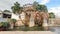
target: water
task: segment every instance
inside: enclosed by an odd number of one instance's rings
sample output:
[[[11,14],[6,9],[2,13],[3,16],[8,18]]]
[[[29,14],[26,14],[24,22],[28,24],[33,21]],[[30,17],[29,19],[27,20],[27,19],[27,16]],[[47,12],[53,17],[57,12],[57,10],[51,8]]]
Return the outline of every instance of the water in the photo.
[[[55,33],[56,34],[60,34],[60,27],[49,27],[49,30]]]

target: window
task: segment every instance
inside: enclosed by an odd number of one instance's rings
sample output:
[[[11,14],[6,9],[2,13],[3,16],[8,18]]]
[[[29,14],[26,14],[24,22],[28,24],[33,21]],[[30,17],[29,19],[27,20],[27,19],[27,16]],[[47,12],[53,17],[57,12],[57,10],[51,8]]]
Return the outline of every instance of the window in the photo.
[[[11,15],[9,14],[3,14],[3,18],[11,18]]]

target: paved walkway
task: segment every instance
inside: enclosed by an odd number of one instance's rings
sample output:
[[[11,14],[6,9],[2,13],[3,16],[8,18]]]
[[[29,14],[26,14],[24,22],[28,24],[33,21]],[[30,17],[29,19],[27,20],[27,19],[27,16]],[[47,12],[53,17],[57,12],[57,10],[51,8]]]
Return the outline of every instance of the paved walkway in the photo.
[[[53,32],[49,31],[0,31],[0,34],[55,34]]]

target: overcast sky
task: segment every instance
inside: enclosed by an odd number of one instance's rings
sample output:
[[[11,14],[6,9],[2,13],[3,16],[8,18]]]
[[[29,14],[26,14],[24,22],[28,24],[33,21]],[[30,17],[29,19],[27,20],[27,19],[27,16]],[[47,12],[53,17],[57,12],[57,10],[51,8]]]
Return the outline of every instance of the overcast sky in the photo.
[[[60,16],[60,0],[0,0],[0,10],[5,10],[6,9],[11,10],[11,6],[14,5],[14,4],[16,1],[20,3],[21,5],[21,6],[25,4],[31,3],[31,4],[35,1],[36,1],[41,4],[45,4],[47,7],[49,12],[53,12],[58,16]]]

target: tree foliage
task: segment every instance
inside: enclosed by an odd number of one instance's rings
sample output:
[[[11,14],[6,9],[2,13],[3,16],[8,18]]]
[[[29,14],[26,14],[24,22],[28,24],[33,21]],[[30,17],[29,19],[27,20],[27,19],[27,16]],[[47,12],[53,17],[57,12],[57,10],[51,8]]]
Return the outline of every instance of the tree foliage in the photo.
[[[13,24],[15,28],[15,23],[18,21],[15,19],[11,19],[12,20],[10,20]]]
[[[44,5],[38,5],[36,9],[44,12],[48,12],[47,7]]]
[[[48,12],[47,7],[47,6],[39,4],[37,4],[39,3],[35,1],[33,4],[33,7],[37,10],[43,11],[44,12]]]
[[[22,7],[19,6],[21,5],[17,2],[13,4],[15,5],[11,7],[12,10],[14,14],[19,14]]]
[[[15,19],[11,19],[11,22],[15,23],[17,20]]]
[[[50,13],[49,14],[49,18],[55,18],[55,14],[52,12]]]
[[[1,22],[2,26],[8,28],[9,28],[10,24],[7,22]]]
[[[33,7],[36,9],[38,5],[38,2],[35,1],[33,4]]]

